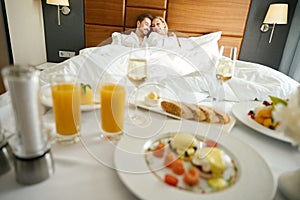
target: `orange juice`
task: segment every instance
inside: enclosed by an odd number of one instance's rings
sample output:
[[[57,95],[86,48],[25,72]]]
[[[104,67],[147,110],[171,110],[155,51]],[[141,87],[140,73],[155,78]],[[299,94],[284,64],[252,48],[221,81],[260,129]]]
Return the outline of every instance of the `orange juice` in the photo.
[[[52,86],[51,89],[52,91],[53,107],[57,133],[61,135],[72,135],[78,133],[80,126],[81,115],[80,104],[80,89],[77,85],[69,83],[63,83]]]
[[[109,84],[101,87],[100,93],[101,97],[101,110],[102,128],[105,132],[112,133],[117,133],[121,131],[123,127],[124,118],[125,102],[125,94],[126,96],[125,88],[122,86],[113,84]]]

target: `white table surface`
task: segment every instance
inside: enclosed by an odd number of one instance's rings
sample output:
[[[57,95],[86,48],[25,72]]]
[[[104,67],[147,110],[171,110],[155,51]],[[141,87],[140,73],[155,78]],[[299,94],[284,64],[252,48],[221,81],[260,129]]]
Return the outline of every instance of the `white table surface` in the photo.
[[[55,172],[53,176],[41,183],[29,186],[19,185],[15,180],[14,170],[12,170],[4,175],[0,176],[0,200],[32,199],[30,200],[40,199],[48,200],[59,199],[71,199],[75,200],[90,199],[137,199],[134,194],[129,191],[119,178],[115,169],[113,169],[113,157],[115,148],[110,142],[100,141],[98,134],[99,130],[98,118],[99,114],[99,110],[84,113],[82,116],[82,142],[71,145],[64,145],[53,143],[51,149],[55,164]],[[285,142],[280,141],[261,134],[245,126],[237,120],[235,125],[230,134],[238,138],[255,149],[268,164],[273,174],[276,186],[279,175],[283,172],[299,169],[300,164],[300,153],[298,149]],[[10,107],[4,100],[0,98],[0,115],[2,124],[4,120],[8,124],[12,123],[10,118],[12,114]],[[162,119],[167,120],[161,115],[152,113],[151,116],[158,120]],[[274,199],[279,200],[286,199],[277,191]],[[51,109],[46,116],[46,121],[51,119]]]

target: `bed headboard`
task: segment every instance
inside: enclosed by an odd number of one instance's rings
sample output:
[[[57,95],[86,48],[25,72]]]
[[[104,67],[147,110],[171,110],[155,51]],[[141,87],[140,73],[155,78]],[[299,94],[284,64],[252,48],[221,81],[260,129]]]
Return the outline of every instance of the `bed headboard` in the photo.
[[[236,46],[240,49],[243,38],[247,20],[248,14],[250,8],[251,0],[203,0],[199,1],[191,0],[159,0],[151,1],[150,4],[146,1],[136,0],[85,0],[85,46],[87,47],[96,46],[106,39],[110,37],[112,32],[121,32],[135,27],[135,21],[138,15],[144,13],[148,13],[161,16],[165,18],[169,26],[169,30],[175,30],[190,36],[195,36],[218,31],[222,31],[222,36],[219,42],[219,45],[229,45]]]

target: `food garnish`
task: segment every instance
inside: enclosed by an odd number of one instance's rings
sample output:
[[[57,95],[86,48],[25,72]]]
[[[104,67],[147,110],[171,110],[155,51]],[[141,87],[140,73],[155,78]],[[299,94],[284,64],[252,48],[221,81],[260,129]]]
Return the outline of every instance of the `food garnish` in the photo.
[[[174,176],[170,174],[166,174],[164,180],[166,183],[172,186],[177,186],[178,182],[178,179]]]
[[[286,106],[288,105],[288,100],[286,100],[273,96],[269,96],[272,102],[272,106],[273,104],[274,106],[280,103]]]
[[[88,104],[92,104],[92,95],[93,97],[92,93],[91,89],[92,89],[90,85],[88,84],[81,83],[80,85],[81,87],[81,104],[84,105]]]
[[[212,188],[217,189],[221,189],[226,187],[227,186],[227,182],[223,179],[219,178],[211,178],[213,179],[209,179],[208,182],[208,183]]]
[[[194,154],[197,148],[197,143],[195,138],[193,135],[186,133],[179,133],[175,135],[171,143],[170,144],[172,149],[178,154],[181,159],[189,160]]]
[[[191,186],[197,185],[199,182],[199,172],[197,168],[195,167],[191,167],[185,172],[184,176],[183,181],[187,184]]]
[[[220,178],[223,174],[227,167],[224,160],[224,153],[221,149],[217,148],[216,148],[205,147],[198,150],[193,158],[192,162],[195,166],[199,168],[200,172],[200,176],[207,179],[216,178]]]
[[[155,92],[150,92],[149,94],[145,96],[145,103],[149,106],[158,106],[160,102],[160,96]]]
[[[204,140],[203,138],[189,133],[182,132],[180,133],[168,135],[152,143],[146,150],[145,158],[148,166],[152,173],[161,180],[170,185],[185,190],[203,194],[219,191],[231,186],[236,182],[237,176],[237,167],[234,160],[231,159],[221,148],[217,142],[209,139]],[[203,176],[203,174],[208,174],[208,176]]]
[[[149,99],[156,100],[160,98],[160,96],[155,92],[150,92],[147,96]]]
[[[180,160],[176,160],[172,163],[171,167],[173,172],[178,175],[182,175],[185,171],[184,166],[184,161]]]
[[[285,106],[289,105],[288,104],[288,100],[283,99],[273,96],[269,96],[271,100],[271,102],[264,100],[266,101],[263,101],[262,105],[257,106],[256,108],[251,110],[248,112],[248,116],[249,116],[258,123],[268,128],[273,130],[277,128],[279,124],[279,122],[275,122],[275,121],[272,115],[272,112],[277,104],[282,104]]]
[[[159,143],[155,148],[153,152],[153,154],[155,157],[159,157],[159,158],[163,157],[164,153],[164,149],[165,145],[164,143]]]

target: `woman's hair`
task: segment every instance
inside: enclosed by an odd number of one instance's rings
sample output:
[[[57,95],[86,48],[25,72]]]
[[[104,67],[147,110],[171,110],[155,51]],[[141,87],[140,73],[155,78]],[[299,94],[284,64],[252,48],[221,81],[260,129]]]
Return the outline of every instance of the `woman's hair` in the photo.
[[[152,20],[157,19],[159,19],[165,26],[165,33],[168,33],[168,27],[167,23],[163,17],[159,16],[155,16],[155,18],[154,16]]]

